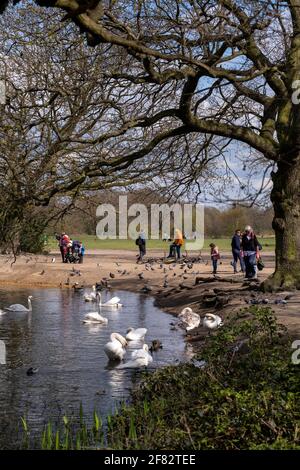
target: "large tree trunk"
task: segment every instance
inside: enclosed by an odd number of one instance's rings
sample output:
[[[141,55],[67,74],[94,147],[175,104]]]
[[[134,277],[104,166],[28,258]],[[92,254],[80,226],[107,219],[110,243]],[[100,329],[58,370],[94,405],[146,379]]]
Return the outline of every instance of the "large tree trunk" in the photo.
[[[274,274],[262,284],[264,291],[300,289],[300,153],[293,158],[289,155],[286,159],[281,158],[278,164],[278,171],[272,175],[273,183],[273,189],[271,195],[271,200],[273,204],[274,210],[273,229],[275,230],[276,244],[276,265]]]

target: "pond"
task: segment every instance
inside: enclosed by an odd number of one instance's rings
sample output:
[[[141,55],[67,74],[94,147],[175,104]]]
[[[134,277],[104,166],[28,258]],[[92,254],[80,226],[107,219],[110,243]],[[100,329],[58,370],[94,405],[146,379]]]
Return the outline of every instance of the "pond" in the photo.
[[[102,315],[108,318],[108,325],[82,324],[85,313],[96,310],[94,303],[84,302],[82,293],[56,289],[23,290],[0,290],[0,309],[17,302],[27,306],[27,295],[33,295],[32,303],[33,308],[31,313],[8,312],[0,317],[0,340],[5,341],[7,354],[6,365],[0,365],[0,449],[11,449],[20,447],[20,417],[26,417],[32,435],[39,434],[48,420],[55,424],[65,414],[78,416],[79,408],[82,402],[86,416],[92,415],[94,408],[103,418],[115,410],[119,401],[128,399],[136,370],[118,368],[109,364],[103,349],[113,331],[124,335],[129,327],[144,327],[148,329],[145,340],[149,345],[153,339],[159,339],[163,345],[162,349],[153,353],[153,362],[150,368],[154,368],[186,360],[185,344],[182,338],[182,330],[170,330],[170,323],[175,319],[154,306],[153,298],[124,291],[102,294],[103,302],[115,295],[119,296],[124,307],[115,311],[103,310]],[[129,343],[126,359],[130,359],[130,351],[141,345]],[[30,367],[38,368],[37,373],[31,376],[25,374]]]

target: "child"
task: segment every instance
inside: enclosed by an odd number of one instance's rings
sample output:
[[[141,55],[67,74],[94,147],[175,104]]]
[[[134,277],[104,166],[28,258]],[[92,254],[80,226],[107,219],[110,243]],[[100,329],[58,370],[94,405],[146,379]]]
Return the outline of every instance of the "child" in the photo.
[[[211,257],[213,269],[213,274],[217,274],[217,270],[218,260],[220,259],[220,255],[218,247],[214,244],[212,243],[209,245],[211,249]]]
[[[83,263],[83,259],[85,252],[85,248],[82,242],[80,242],[79,255],[79,263],[81,264]]]

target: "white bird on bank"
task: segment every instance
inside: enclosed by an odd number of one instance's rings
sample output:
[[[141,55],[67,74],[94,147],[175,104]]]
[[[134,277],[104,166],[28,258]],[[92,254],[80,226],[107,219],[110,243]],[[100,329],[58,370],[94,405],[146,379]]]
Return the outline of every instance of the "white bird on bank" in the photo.
[[[145,328],[138,328],[136,329],[130,328],[127,330],[126,339],[126,340],[131,341],[137,341],[144,340],[144,338],[147,332],[147,329]]]
[[[142,349],[134,350],[131,355],[131,360],[119,366],[118,368],[134,368],[147,367],[153,360],[152,356],[148,353],[149,349],[147,344],[144,344]]]
[[[223,325],[222,318],[217,315],[209,313],[207,314],[206,314],[203,320],[203,326],[208,329],[211,330],[217,329],[221,326]]]
[[[127,341],[126,340],[123,336],[118,333],[112,333],[110,336],[110,341],[104,346],[104,350],[109,360],[122,360],[126,352]]]
[[[111,299],[104,303],[101,302],[101,295],[99,291],[98,295],[100,296],[100,306],[106,308],[111,308],[116,309],[122,307],[122,305],[120,302],[120,298],[116,296],[112,297]]]
[[[179,320],[180,318],[180,323],[184,326],[187,331],[191,330],[199,326],[201,321],[200,315],[194,312],[193,311],[190,307],[186,307],[188,308],[184,308],[178,316]]]
[[[21,304],[13,304],[8,307],[4,308],[9,311],[20,312],[28,312],[32,311],[32,307],[31,300],[33,298],[32,296],[28,296],[28,308]]]
[[[87,302],[95,302],[97,300],[96,297],[96,287],[94,284],[92,287],[92,291],[88,293],[83,295],[84,300]]]
[[[98,303],[98,311],[88,312],[85,316],[83,323],[88,323],[90,324],[95,323],[102,324],[106,324],[108,323],[108,319],[100,315],[99,311],[101,298],[99,293],[96,294],[96,299]]]

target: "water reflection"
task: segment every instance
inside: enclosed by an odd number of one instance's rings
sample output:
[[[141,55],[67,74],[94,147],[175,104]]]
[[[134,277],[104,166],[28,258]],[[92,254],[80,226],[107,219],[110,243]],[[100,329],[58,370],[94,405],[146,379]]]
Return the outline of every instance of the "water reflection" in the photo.
[[[160,339],[164,348],[154,353],[151,368],[185,359],[184,345],[181,331],[171,331],[169,323],[173,318],[153,306],[153,299],[122,291],[117,291],[112,294],[103,295],[103,303],[113,295],[119,296],[124,307],[115,311],[103,310],[103,315],[109,319],[108,325],[83,324],[82,321],[86,313],[95,309],[95,305],[83,301],[82,294],[54,289],[46,290],[10,290],[0,290],[0,308],[16,303],[25,303],[29,293],[33,295],[33,311],[29,313],[10,312],[0,317],[0,338],[6,342],[7,366],[0,365],[0,448],[12,448],[17,445],[15,431],[18,426],[18,419],[25,415],[31,429],[37,431],[51,418],[54,424],[64,412],[77,414],[81,401],[88,416],[96,408],[103,416],[112,411],[120,400],[127,399],[135,371],[128,369],[116,369],[114,364],[109,364],[103,349],[113,330],[124,335],[129,327],[147,327],[146,343],[150,344],[153,339]],[[130,342],[125,360],[129,360],[132,350],[142,347],[140,342]],[[29,367],[38,367],[38,373],[27,377],[26,372]]]

